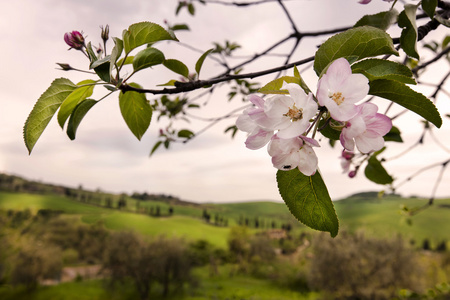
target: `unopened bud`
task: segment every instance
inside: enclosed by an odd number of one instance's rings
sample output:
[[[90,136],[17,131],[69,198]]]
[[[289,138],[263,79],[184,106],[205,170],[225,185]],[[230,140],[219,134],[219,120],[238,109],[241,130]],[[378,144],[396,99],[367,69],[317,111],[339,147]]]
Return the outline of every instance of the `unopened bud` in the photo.
[[[69,64],[61,63],[57,63],[57,66],[58,64],[61,68],[61,70],[68,71],[73,70],[73,69]]]
[[[73,32],[69,32],[65,33],[64,38],[65,42],[72,48],[76,49],[77,50],[82,50],[85,45],[85,43],[84,45],[85,40],[83,36],[80,32],[76,31],[71,31]]]
[[[355,154],[353,152],[349,151],[348,151],[344,149],[342,152],[342,157],[346,160],[351,160],[353,158]]]
[[[349,172],[348,175],[350,178],[354,178],[356,176],[357,172],[356,170],[353,170]]]
[[[109,25],[106,25],[103,29],[103,25],[101,28],[101,37],[104,42],[106,42],[109,38]]]

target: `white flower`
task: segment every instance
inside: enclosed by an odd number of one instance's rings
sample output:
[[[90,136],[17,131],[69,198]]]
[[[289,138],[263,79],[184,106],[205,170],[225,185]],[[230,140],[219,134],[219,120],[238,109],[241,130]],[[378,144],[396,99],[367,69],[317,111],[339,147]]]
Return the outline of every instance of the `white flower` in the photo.
[[[258,122],[259,125],[273,130],[278,130],[277,137],[286,139],[296,137],[302,135],[309,126],[311,117],[312,118],[316,115],[318,107],[317,103],[315,102],[311,93],[307,95],[299,85],[290,83],[289,85],[285,83],[282,88],[289,90],[289,95],[277,95],[267,99],[264,105],[264,110],[265,114],[268,118]]]
[[[278,135],[274,135],[268,146],[269,155],[272,156],[272,162],[275,168],[282,170],[290,170],[297,167],[304,175],[309,176],[313,175],[316,172],[318,164],[318,159],[312,147],[319,147],[318,142],[313,139],[302,136],[286,139],[279,138]]]
[[[363,74],[353,74],[349,62],[344,58],[339,58],[330,65],[327,71],[319,81],[318,85],[317,98],[320,105],[327,108],[332,118],[338,121],[347,121],[356,115],[357,112],[355,103],[361,100],[367,95],[369,90],[368,80]]]
[[[353,151],[355,144],[359,151],[363,153],[367,153],[380,150],[384,145],[384,141],[383,136],[387,134],[392,127],[392,122],[389,117],[382,114],[377,113],[378,107],[372,103],[365,103],[357,107],[357,115],[347,122],[341,133],[340,138],[341,143],[348,151]]]
[[[239,130],[246,132],[249,134],[245,143],[247,148],[254,150],[261,148],[267,144],[270,140],[274,134],[273,130],[266,130],[257,124],[258,121],[263,121],[263,119],[267,117],[264,112],[264,99],[255,95],[250,95],[248,100],[256,106],[244,110],[243,114],[238,117],[236,121],[236,125]]]

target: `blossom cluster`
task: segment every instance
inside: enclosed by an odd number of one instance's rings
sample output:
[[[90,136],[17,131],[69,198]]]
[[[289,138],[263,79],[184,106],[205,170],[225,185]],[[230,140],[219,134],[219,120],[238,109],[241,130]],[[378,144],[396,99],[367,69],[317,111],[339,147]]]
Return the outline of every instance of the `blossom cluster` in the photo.
[[[378,108],[375,104],[368,102],[357,105],[357,103],[366,97],[369,91],[369,80],[363,74],[353,74],[349,62],[344,58],[339,58],[330,65],[327,71],[319,80],[316,97],[311,92],[307,93],[298,84],[290,83],[284,83],[282,89],[287,90],[287,94],[278,94],[265,99],[256,95],[250,95],[248,100],[254,105],[247,109],[237,118],[236,125],[241,131],[247,132],[246,147],[253,150],[259,149],[268,144],[268,152],[272,159],[273,166],[280,170],[289,170],[297,168],[306,176],[311,176],[316,172],[318,165],[318,159],[314,151],[314,147],[320,147],[318,141],[313,138],[319,121],[323,118],[327,118],[327,124],[333,123],[335,128],[341,129],[340,141],[346,152],[353,153],[355,147],[364,154],[380,150],[384,145],[383,136],[389,132],[392,126],[390,118],[377,112]],[[306,136],[312,131],[312,137]]]

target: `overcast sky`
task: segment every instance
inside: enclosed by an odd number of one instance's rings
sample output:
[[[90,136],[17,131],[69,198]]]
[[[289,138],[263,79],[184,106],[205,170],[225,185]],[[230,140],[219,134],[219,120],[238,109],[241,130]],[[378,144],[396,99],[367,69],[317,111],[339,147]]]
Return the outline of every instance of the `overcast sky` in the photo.
[[[0,35],[3,40],[1,49],[0,118],[0,171],[46,182],[116,192],[134,192],[165,193],[196,202],[215,202],[253,200],[280,200],[275,180],[276,171],[272,166],[266,150],[252,151],[244,148],[245,134],[241,133],[233,140],[223,134],[225,128],[233,124],[234,120],[223,121],[185,145],[177,145],[170,151],[159,151],[149,159],[148,154],[156,139],[160,125],[155,120],[140,142],[131,134],[121,116],[116,95],[94,107],[81,124],[75,141],[70,141],[53,118],[29,157],[22,136],[23,125],[35,102],[56,77],[66,77],[75,82],[87,79],[86,75],[57,70],[56,62],[69,64],[78,68],[87,68],[87,61],[80,52],[69,50],[63,39],[64,33],[73,30],[83,31],[95,45],[99,42],[100,26],[110,24],[110,36],[117,36],[133,22],[148,21],[163,24],[165,19],[172,23],[187,23],[193,30],[176,34],[181,42],[206,50],[212,47],[212,41],[231,40],[243,46],[238,55],[251,55],[262,50],[288,33],[291,28],[277,4],[261,5],[250,10],[218,5],[197,6],[197,15],[193,18],[183,11],[177,18],[174,13],[177,1],[171,0],[85,1],[45,0],[22,0],[4,2],[0,14]],[[358,5],[355,0],[314,0],[295,0],[287,3],[301,32],[352,25],[364,14],[389,9],[389,4],[378,0],[366,6]],[[340,147],[332,150],[323,140],[321,149],[316,151],[319,157],[319,167],[333,199],[338,199],[356,192],[384,189],[365,179],[362,173],[350,180],[341,170],[339,161]],[[439,162],[448,158],[448,154],[432,142],[398,160],[387,163],[386,167],[401,181],[431,161]],[[210,99],[208,108],[197,114],[206,117],[221,116],[242,104],[239,99],[228,105],[225,91],[219,91]],[[397,191],[403,194],[430,195],[438,170],[431,170]],[[160,43],[166,57],[181,59],[192,69],[199,54],[174,43]],[[406,143],[415,141],[421,131],[420,118],[409,113],[395,121],[397,126],[409,125],[403,130]],[[167,79],[176,78],[172,73],[156,68],[151,72],[142,71],[135,81],[149,88]],[[305,40],[295,55],[295,60],[309,57],[323,40]],[[271,58],[246,70],[253,71],[279,66],[282,59]],[[206,78],[217,74],[215,62],[207,59],[202,75]],[[450,178],[447,172],[438,191],[438,196],[450,196],[450,186],[445,184]],[[442,93],[437,103],[442,113],[449,113],[448,98]],[[450,148],[449,129],[447,123],[437,135]],[[317,79],[310,70],[305,73],[305,79],[311,87],[315,87]],[[387,157],[391,157],[407,149],[406,145],[395,145]],[[207,124],[195,122],[191,125],[198,130]],[[423,90],[428,96],[433,90]],[[103,95],[100,88],[95,95]],[[321,18],[327,22],[316,22]]]

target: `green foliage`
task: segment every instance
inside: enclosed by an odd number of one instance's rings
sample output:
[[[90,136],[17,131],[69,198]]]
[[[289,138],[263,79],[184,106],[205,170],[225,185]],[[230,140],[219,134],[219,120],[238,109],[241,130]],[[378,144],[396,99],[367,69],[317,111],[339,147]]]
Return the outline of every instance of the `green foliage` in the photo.
[[[363,16],[354,26],[355,27],[366,26],[370,26],[378,28],[385,31],[390,28],[390,26],[396,22],[397,21],[398,13],[395,9],[390,9],[392,10],[381,12],[376,14]]]
[[[402,143],[403,141],[402,136],[401,138],[401,133],[398,127],[394,126],[393,126],[389,132],[384,136],[384,140],[387,141],[398,142]]]
[[[332,202],[325,185],[319,172],[311,176],[304,176],[297,168],[289,171],[283,171],[279,170],[277,173],[277,179],[279,191],[282,197],[292,214],[300,221],[304,224],[314,229],[329,232],[333,238],[337,235],[339,227],[339,222]]]
[[[48,247],[44,248],[34,246],[22,249],[18,252],[14,260],[14,266],[11,273],[11,283],[14,285],[24,285],[28,290],[32,290],[37,287],[39,280],[50,278],[54,278],[59,275],[62,269],[62,262],[60,250],[54,247]]]
[[[258,92],[265,94],[289,94],[288,90],[283,90],[281,89],[284,83],[294,83],[299,84],[301,83],[301,79],[297,77],[288,76],[284,76],[279,78],[278,78],[268,83],[258,90]]]
[[[161,237],[149,243],[140,240],[135,234],[122,232],[114,235],[110,242],[105,255],[103,266],[111,275],[112,282],[122,282],[129,277],[136,287],[142,300],[148,299],[151,287],[156,281],[163,286],[163,296],[169,295],[169,290],[170,286],[176,286],[179,290],[184,284],[190,280],[191,265],[188,254],[186,245],[182,240],[176,239],[167,239]]]
[[[422,0],[421,3],[422,8],[431,19],[432,17],[433,19],[436,8],[437,8],[438,0]]]
[[[399,82],[407,84],[417,84],[410,69],[404,65],[396,62],[386,60],[378,59],[366,59],[356,63],[351,66],[353,73],[360,73],[364,75],[371,81],[382,79],[399,81]]]
[[[346,58],[351,63],[365,58],[388,54],[398,55],[398,53],[395,49],[391,38],[387,33],[380,29],[369,26],[362,26],[360,27],[356,27],[330,37],[327,41],[322,44],[316,53],[314,64],[314,69],[319,78],[325,72],[330,64],[335,60],[342,57]]]
[[[442,124],[442,119],[434,103],[422,94],[417,92],[400,82],[392,80],[381,79],[379,80],[375,80],[369,83],[370,87],[369,94],[391,100],[392,101],[416,113],[435,125],[438,129]]]
[[[173,36],[163,28],[159,25],[154,23],[148,22],[141,22],[130,25],[128,29],[124,30],[122,38],[123,42],[123,47],[127,56],[133,49],[146,44],[152,44],[159,41],[166,40],[172,40],[177,41],[176,37]]]
[[[417,9],[419,4],[417,5],[405,5],[404,10],[400,14],[398,19],[398,23],[399,27],[403,28],[400,39],[400,45],[407,55],[416,59],[419,59],[419,55],[417,51],[417,40],[418,38],[416,20],[416,15]]]
[[[77,86],[78,86],[62,103],[57,116],[59,125],[63,128],[66,121],[72,113],[77,105],[92,95],[95,85],[95,81],[91,80],[85,80],[78,83]]]
[[[163,53],[159,50],[155,48],[149,47],[137,53],[133,60],[133,66],[134,72],[160,64],[164,62],[165,58]]]
[[[54,80],[50,86],[41,96],[38,100],[27,118],[24,128],[24,138],[25,144],[30,154],[34,146],[51,119],[65,99],[78,87],[68,79],[62,78]]]
[[[163,65],[172,71],[176,73],[181,75],[186,78],[189,78],[189,70],[187,66],[185,64],[178,60],[174,59],[168,59],[163,62]]]
[[[152,108],[146,98],[145,94],[133,91],[129,91],[125,93],[121,92],[119,96],[119,104],[122,115],[125,121],[129,128],[139,141],[140,140],[148,128],[150,124],[152,115]],[[139,84],[131,83],[130,82],[130,86],[140,88]]]
[[[71,140],[74,140],[75,138],[78,127],[84,117],[94,105],[98,103],[98,101],[91,99],[86,99],[82,101],[81,101],[73,110],[68,122],[67,130],[67,134]]]
[[[377,153],[374,153],[369,159],[366,167],[364,171],[365,176],[370,180],[378,184],[389,184],[393,182],[393,178],[390,176],[382,165],[380,161],[376,158]]]
[[[201,68],[202,68],[204,61],[208,55],[212,52],[213,52],[214,49],[209,49],[201,55],[199,59],[197,61],[195,65],[195,69],[197,73],[197,77],[199,78]]]

